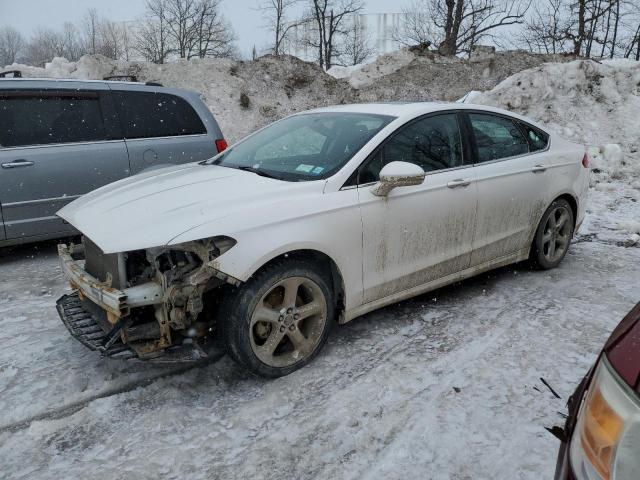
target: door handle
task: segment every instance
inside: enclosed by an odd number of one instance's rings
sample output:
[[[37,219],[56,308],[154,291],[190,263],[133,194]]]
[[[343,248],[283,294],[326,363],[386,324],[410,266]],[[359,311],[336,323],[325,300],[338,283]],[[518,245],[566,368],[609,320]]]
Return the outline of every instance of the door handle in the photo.
[[[547,167],[547,166],[539,164],[531,168],[531,171],[534,173],[540,173],[546,171]]]
[[[17,168],[29,166],[33,166],[35,162],[21,159],[20,160],[16,160],[11,162],[1,164],[2,168],[8,169],[11,168]]]
[[[470,180],[462,179],[456,179],[447,183],[447,187],[450,188],[467,187],[471,182]]]

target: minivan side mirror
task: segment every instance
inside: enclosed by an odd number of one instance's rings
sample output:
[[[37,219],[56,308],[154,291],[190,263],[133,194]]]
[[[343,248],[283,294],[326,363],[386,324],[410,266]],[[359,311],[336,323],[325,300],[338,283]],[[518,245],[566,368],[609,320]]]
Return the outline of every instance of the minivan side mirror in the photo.
[[[393,189],[398,187],[419,185],[423,183],[425,176],[424,170],[420,167],[412,163],[399,161],[394,161],[384,166],[380,172],[379,176],[380,180],[371,187],[371,192],[377,196],[387,196]]]

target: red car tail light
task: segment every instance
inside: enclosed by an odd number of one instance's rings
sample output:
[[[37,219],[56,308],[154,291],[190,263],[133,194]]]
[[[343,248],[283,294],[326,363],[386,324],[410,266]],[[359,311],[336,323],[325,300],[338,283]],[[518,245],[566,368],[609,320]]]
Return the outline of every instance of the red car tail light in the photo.
[[[590,161],[587,153],[585,151],[585,153],[582,160],[582,164],[584,168],[588,168],[589,166]]]
[[[225,139],[219,139],[215,140],[215,143],[218,153],[220,153],[227,149],[228,145]]]

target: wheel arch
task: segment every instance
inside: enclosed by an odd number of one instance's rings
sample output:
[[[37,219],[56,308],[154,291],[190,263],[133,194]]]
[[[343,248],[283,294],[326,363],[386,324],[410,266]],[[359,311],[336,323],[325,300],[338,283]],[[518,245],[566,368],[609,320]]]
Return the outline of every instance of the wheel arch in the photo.
[[[549,202],[545,208],[540,214],[534,226],[530,235],[529,246],[529,256],[533,250],[536,232],[543,217],[545,213],[552,204],[556,201],[560,199],[566,200],[569,204],[572,210],[573,215],[574,229],[576,225],[578,213],[578,205],[579,207],[577,196],[572,193],[568,192],[564,192],[557,195]]]
[[[336,318],[341,319],[345,310],[346,300],[346,289],[343,275],[336,261],[329,255],[323,251],[312,248],[300,248],[273,255],[252,271],[250,277],[271,265],[284,260],[312,261],[324,269],[334,293],[336,306]]]
[[[572,194],[567,192],[557,196],[549,205],[550,205],[557,200],[562,199],[567,201],[571,207],[573,215],[574,227],[575,228],[578,216],[578,201],[577,197]]]

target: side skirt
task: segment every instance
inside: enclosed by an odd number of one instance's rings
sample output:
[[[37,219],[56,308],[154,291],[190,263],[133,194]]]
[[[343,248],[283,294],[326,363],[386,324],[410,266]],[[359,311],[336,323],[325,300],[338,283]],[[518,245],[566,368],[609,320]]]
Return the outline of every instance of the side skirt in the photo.
[[[355,308],[345,313],[339,322],[342,324],[346,323],[358,317],[388,305],[408,299],[485,272],[491,270],[528,259],[529,255],[529,249],[527,248],[516,253],[501,257],[447,276],[428,283],[411,288],[365,304]]]

